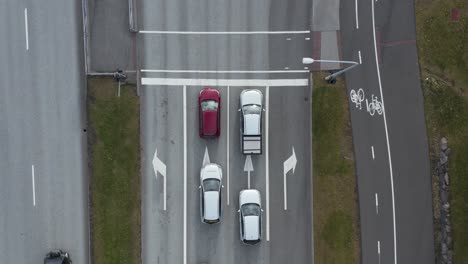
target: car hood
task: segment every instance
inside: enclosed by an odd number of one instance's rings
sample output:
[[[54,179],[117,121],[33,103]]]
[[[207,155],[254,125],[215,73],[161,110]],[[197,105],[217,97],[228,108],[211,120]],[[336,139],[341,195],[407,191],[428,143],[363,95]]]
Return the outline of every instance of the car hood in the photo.
[[[248,190],[242,190],[239,195],[239,205],[241,206],[244,204],[254,203],[255,204],[261,205],[261,203],[260,192],[257,190],[250,189]]]
[[[203,134],[206,135],[216,135],[217,129],[217,111],[204,111],[203,114]]]
[[[217,179],[221,181],[222,179],[222,171],[218,164],[210,163],[208,164],[207,164],[201,169],[200,180],[202,183],[203,181],[203,180],[212,178]]]
[[[262,95],[260,91],[258,90],[247,90],[242,92],[240,97],[241,105],[242,106],[246,105],[253,104],[261,106],[262,104]]]
[[[205,208],[204,209],[204,218],[207,220],[215,220],[219,219],[220,215],[219,208],[219,192],[215,191],[209,191],[204,193]]]
[[[258,216],[245,216],[244,219],[245,228],[244,233],[244,239],[249,240],[259,240],[260,238],[260,226],[259,221],[260,223],[260,217]]]

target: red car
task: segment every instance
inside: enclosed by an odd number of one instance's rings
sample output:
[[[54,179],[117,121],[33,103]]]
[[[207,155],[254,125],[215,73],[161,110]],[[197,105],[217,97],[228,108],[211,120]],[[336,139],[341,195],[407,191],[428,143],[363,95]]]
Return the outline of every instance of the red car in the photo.
[[[220,133],[220,120],[221,100],[219,91],[217,89],[206,87],[200,92],[199,97],[199,133],[200,137],[205,138],[212,138],[219,137]]]

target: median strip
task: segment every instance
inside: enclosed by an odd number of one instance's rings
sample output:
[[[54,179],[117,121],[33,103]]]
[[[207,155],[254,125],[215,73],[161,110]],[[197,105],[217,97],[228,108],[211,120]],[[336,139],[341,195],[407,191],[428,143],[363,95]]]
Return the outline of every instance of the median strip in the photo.
[[[346,91],[342,78],[334,85],[326,84],[322,79],[326,76],[322,74],[314,74],[312,121],[313,133],[312,140],[313,154],[314,236],[314,263],[360,263],[359,256],[359,222],[357,199],[357,191],[352,144],[350,121]]]
[[[91,204],[90,218],[91,226],[91,248],[93,264],[130,263],[141,263],[140,230],[141,213],[140,208],[140,160],[139,151],[140,147],[139,132],[139,103],[135,87],[131,85],[122,85],[120,97],[117,96],[118,83],[111,78],[96,77],[88,79],[87,107],[88,113],[88,140],[90,175],[89,187]]]

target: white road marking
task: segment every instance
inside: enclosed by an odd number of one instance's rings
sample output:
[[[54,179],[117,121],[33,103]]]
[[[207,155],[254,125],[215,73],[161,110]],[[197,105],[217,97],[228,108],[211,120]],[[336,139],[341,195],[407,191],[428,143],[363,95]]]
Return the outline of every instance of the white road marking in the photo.
[[[295,154],[294,147],[292,147],[292,154],[288,159],[284,161],[283,166],[283,172],[284,198],[284,210],[287,210],[287,173],[291,170],[293,171],[293,175],[294,173],[297,162],[296,156]]]
[[[283,69],[288,70],[289,70],[289,67],[286,67]]]
[[[361,51],[359,49],[358,53],[359,59],[359,64],[363,64],[362,63]]]
[[[150,85],[173,86],[241,86],[260,87],[271,86],[269,87],[278,86],[284,86],[288,87],[297,86],[308,86],[308,79],[196,79],[174,78],[141,78],[141,85]]]
[[[306,65],[304,68],[304,69],[308,70],[309,69]]]
[[[162,175],[163,179],[163,209],[165,212],[166,208],[166,199],[167,195],[166,188],[167,184],[166,183],[166,166],[157,156],[157,150],[156,148],[152,162],[153,167],[156,179],[157,179],[158,175],[158,172]]]
[[[266,109],[265,124],[266,122],[265,129],[265,133],[266,131],[265,138],[265,159],[266,189],[266,240],[269,241],[270,239],[270,219],[269,198],[269,90],[270,86],[266,86],[266,90],[265,105]]]
[[[145,34],[166,34],[189,35],[267,35],[288,34],[310,34],[311,30],[289,31],[158,31],[142,30],[138,33]]]
[[[380,241],[377,241],[377,245],[378,259],[378,263],[380,264],[381,263],[380,248]]]
[[[378,195],[379,194],[375,193],[375,196],[376,210],[377,215],[379,211],[378,210],[379,203],[378,200]]]
[[[24,10],[25,32],[26,42],[26,50],[29,50],[29,44],[28,27],[28,12],[26,7]]]
[[[389,141],[387,124],[386,120],[386,116],[384,104],[384,100],[382,88],[378,58],[376,39],[375,23],[375,19],[374,0],[371,0],[372,10],[372,19],[373,35],[374,45],[375,59],[377,71],[378,81],[381,97],[382,102],[381,103],[383,107],[383,115],[387,146],[389,160],[390,176],[391,180],[392,200],[393,219],[394,251],[394,256],[395,264],[397,264],[397,256],[396,233],[395,210],[394,191],[393,174],[391,154]]]
[[[359,29],[359,25],[358,10],[358,0],[355,0],[355,8],[356,24],[356,29]]]
[[[204,166],[210,163],[211,163],[210,160],[208,150],[206,145],[205,150],[204,157],[203,159],[202,166]]]
[[[32,165],[32,184],[33,200],[33,205],[35,208],[36,202],[35,186],[35,172],[34,165]]]
[[[374,161],[375,159],[375,157],[374,148],[375,147],[371,146],[372,157]]]
[[[310,37],[306,37],[305,40],[310,40]]]
[[[251,155],[247,155],[246,158],[244,166],[244,171],[247,172],[248,180],[248,189],[250,189],[250,172],[253,171],[254,171],[253,165],[251,157]]]
[[[186,90],[186,86],[183,86],[183,143],[184,147],[183,166],[183,171],[184,177],[183,181],[184,185],[183,184],[184,191],[183,189],[184,197],[183,206],[184,210],[183,215],[183,264],[187,264],[187,109]]]
[[[210,73],[221,74],[225,73],[240,74],[257,74],[261,73],[261,74],[265,73],[272,74],[294,73],[306,73],[309,71],[299,70],[177,70],[155,69],[141,69],[141,72],[148,73],[201,73],[199,74]]]
[[[230,102],[230,94],[229,96],[230,90],[228,85],[227,90],[227,106],[226,110],[227,114],[227,139],[227,183],[227,204],[229,207],[230,199],[230,130],[229,126],[230,122],[229,115],[230,110],[229,106]]]
[[[290,41],[292,39],[290,38],[286,38],[287,41]]]

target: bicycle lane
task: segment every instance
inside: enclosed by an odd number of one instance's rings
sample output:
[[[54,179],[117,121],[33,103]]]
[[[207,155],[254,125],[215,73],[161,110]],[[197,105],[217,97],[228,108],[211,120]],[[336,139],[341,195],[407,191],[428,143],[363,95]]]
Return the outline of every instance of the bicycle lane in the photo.
[[[346,74],[346,82],[349,101],[356,166],[360,215],[362,263],[395,263],[395,236],[392,179],[383,111],[372,110],[372,105],[377,106],[382,101],[376,64],[376,56],[373,39],[373,26],[371,22],[371,3],[361,1],[359,8],[359,28],[355,28],[355,12],[342,12],[341,35],[343,53],[342,59],[347,60],[361,61],[363,63]],[[364,98],[357,104],[352,102],[350,94],[354,90],[357,94],[360,88],[364,93]],[[354,1],[342,1],[342,10],[355,10],[355,5]]]

